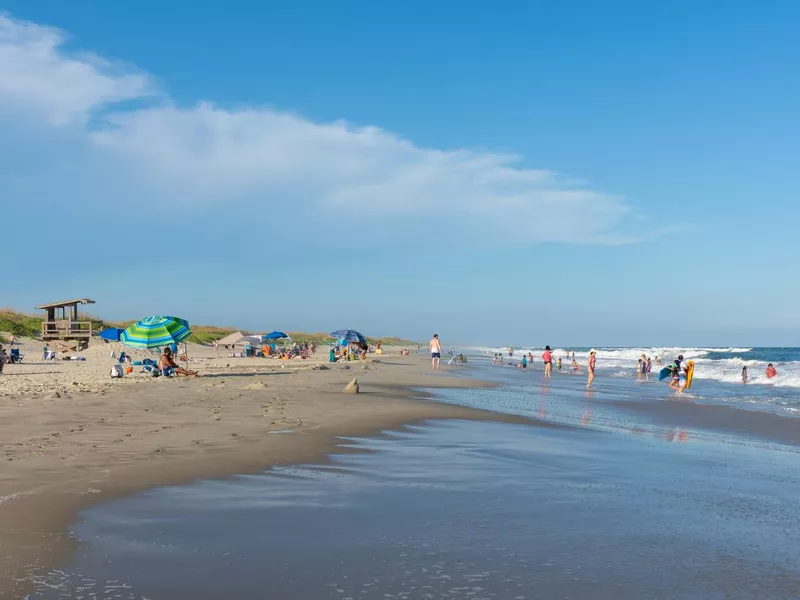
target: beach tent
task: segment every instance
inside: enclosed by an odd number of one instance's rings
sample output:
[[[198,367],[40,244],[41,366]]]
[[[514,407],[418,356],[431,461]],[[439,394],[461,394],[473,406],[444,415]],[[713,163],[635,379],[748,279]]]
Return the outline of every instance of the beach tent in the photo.
[[[244,339],[253,336],[253,334],[240,331],[236,331],[224,337],[216,342],[216,347],[225,346],[245,345],[248,343],[254,343],[251,341],[241,341]]]
[[[105,340],[112,342],[116,342],[120,341],[120,337],[124,329],[116,328],[108,328],[100,331],[100,337]]]

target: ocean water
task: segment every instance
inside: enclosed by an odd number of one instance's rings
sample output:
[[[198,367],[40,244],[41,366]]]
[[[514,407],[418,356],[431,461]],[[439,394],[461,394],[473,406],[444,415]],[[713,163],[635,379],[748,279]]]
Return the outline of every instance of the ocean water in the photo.
[[[708,378],[698,380],[691,396],[678,398],[664,386],[619,374],[611,356],[601,356],[595,391],[584,390],[585,377],[561,373],[546,381],[539,364],[529,371],[492,365],[484,351],[472,351],[466,374],[497,381],[495,389],[437,390],[437,400],[533,417],[545,425],[450,421],[433,422],[367,439],[342,439],[342,445],[362,452],[332,455],[330,464],[273,469],[264,473],[157,489],[85,510],[70,532],[81,544],[70,562],[49,573],[32,573],[35,599],[78,598],[135,600],[245,598],[288,599],[592,599],[788,599],[800,594],[800,529],[796,523],[800,482],[800,441],[790,435],[770,435],[781,426],[796,434],[800,421],[777,404],[774,386],[754,386],[732,399],[744,386]],[[728,349],[704,350],[704,361],[727,360]]]
[[[694,381],[690,396],[697,402],[728,405],[780,414],[800,414],[800,348],[748,348],[744,347],[714,348],[677,348],[653,347],[648,348],[597,348],[597,384],[607,390],[612,386],[621,393],[641,393],[642,388],[632,388],[617,380],[636,381],[637,362],[642,354],[652,358],[659,357],[665,366],[670,363],[681,353],[686,361],[695,361]],[[508,357],[508,348],[470,347],[465,352],[471,361],[481,367],[491,364],[493,355],[498,352],[504,354],[504,366],[508,367],[509,362],[518,363],[523,353],[534,355],[533,369],[543,370],[542,348],[514,348],[514,356]],[[571,374],[569,357],[574,351],[576,359],[583,369],[584,375],[590,348],[560,348],[553,351],[554,359],[562,358],[562,374]],[[657,394],[666,393],[667,382],[657,383],[659,366],[654,363],[648,384],[657,385]],[[771,379],[766,377],[765,370],[770,361],[775,365],[779,375]],[[749,383],[742,385],[742,369],[747,366]],[[644,394],[650,395],[652,391],[645,387]],[[488,375],[497,380],[497,375]]]

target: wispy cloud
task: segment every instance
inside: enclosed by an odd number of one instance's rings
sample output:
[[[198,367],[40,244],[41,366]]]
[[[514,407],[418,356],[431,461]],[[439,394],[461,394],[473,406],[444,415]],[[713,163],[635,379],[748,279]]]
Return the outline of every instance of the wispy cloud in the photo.
[[[344,122],[316,123],[295,114],[259,107],[231,110],[203,101],[192,107],[179,106],[157,90],[152,76],[92,54],[67,52],[64,32],[0,15],[0,118],[29,121],[37,125],[39,137],[33,143],[52,146],[50,136],[57,139],[62,158],[50,151],[40,168],[51,173],[66,160],[71,164],[59,185],[59,193],[69,193],[69,185],[75,185],[86,202],[107,197],[111,184],[120,194],[215,213],[217,225],[227,219],[269,215],[272,210],[313,216],[320,223],[346,220],[367,225],[374,231],[413,230],[456,236],[475,234],[492,243],[528,244],[549,241],[580,243],[623,243],[633,239],[628,233],[633,212],[622,198],[571,184],[554,172],[527,167],[520,156],[468,150],[422,148],[392,133],[373,127],[356,127]],[[129,100],[149,100],[132,107],[118,104]],[[36,168],[25,169],[35,179]]]

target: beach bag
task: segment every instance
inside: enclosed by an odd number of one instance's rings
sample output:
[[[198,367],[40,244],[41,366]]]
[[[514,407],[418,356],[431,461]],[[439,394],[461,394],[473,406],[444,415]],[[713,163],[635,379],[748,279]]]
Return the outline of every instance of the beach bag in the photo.
[[[121,365],[113,365],[111,369],[110,376],[113,378],[119,378],[123,377],[123,369]]]

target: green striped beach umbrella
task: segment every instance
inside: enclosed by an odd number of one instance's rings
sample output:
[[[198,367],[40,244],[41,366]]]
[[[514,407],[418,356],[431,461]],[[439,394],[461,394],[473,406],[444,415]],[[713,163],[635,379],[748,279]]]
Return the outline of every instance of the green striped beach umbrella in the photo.
[[[178,343],[188,338],[192,334],[188,322],[179,318],[168,316],[149,316],[135,323],[126,329],[120,336],[120,340],[124,345],[134,348],[151,348],[168,346],[174,343]]]

